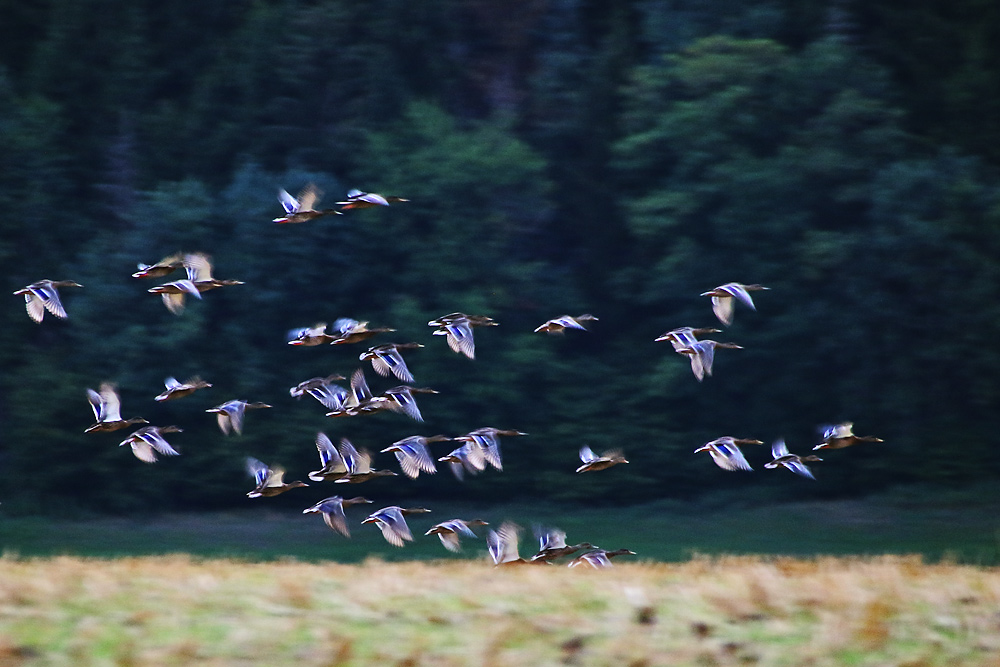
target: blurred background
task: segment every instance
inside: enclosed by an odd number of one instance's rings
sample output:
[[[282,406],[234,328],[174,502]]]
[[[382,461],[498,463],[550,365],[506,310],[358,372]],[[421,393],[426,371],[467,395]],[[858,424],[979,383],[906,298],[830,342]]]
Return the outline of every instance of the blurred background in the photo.
[[[952,492],[997,480],[1000,309],[1000,4],[979,1],[725,0],[372,0],[37,1],[0,3],[0,251],[8,293],[42,278],[75,280],[86,287],[61,294],[70,319],[31,322],[15,295],[0,311],[0,496],[6,514],[226,510],[251,504],[245,456],[284,466],[294,480],[317,468],[316,431],[377,451],[407,435],[456,435],[484,426],[525,431],[529,437],[504,439],[505,468],[458,481],[448,473],[373,482],[368,497],[616,506],[711,497],[756,502],[853,498],[898,487]],[[287,389],[309,377],[352,373],[367,345],[304,347],[286,346],[287,330],[343,317],[398,329],[369,343],[417,341],[427,347],[403,353],[418,384],[441,392],[418,397],[424,424],[392,413],[332,420],[312,398],[293,399]],[[720,435],[786,441],[799,454],[819,442],[818,426],[842,421],[886,441],[828,453],[814,468],[817,481],[763,468],[768,446],[748,451],[754,474],[723,473],[694,448]],[[687,360],[654,338],[670,328],[718,326],[703,292],[728,281],[767,285],[716,339],[744,346],[717,354],[714,375],[698,383]],[[118,384],[123,415],[184,428],[169,440],[183,454],[146,466],[117,444],[131,431],[83,435],[93,418],[84,391],[103,382]],[[132,271],[181,250],[211,254],[217,277],[246,283],[210,292],[175,317]],[[275,225],[280,187],[294,193],[312,181],[324,191],[323,208],[355,187],[411,201],[295,225]],[[491,316],[500,326],[476,330],[477,359],[453,354],[426,322],[452,311]],[[244,435],[223,436],[206,409],[236,397],[275,406],[248,413]],[[573,473],[583,443],[598,451],[622,447],[631,464],[587,476]],[[179,401],[154,403],[165,378],[198,375],[215,385]],[[591,330],[558,337],[531,332],[551,316],[596,314]],[[272,507],[298,509],[343,489],[327,485],[274,498]],[[373,374],[367,378],[376,392],[399,383]],[[374,465],[399,469],[385,453]]]

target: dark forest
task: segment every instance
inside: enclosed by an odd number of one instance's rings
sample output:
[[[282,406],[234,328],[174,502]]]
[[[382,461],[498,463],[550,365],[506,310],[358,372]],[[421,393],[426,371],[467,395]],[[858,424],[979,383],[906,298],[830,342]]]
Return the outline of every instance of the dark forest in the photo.
[[[504,468],[457,480],[443,466],[435,476],[395,480],[409,497],[626,504],[720,493],[760,500],[862,496],[894,485],[954,489],[1000,476],[996,431],[1000,388],[1000,4],[982,1],[722,0],[374,0],[203,0],[199,3],[99,0],[0,2],[0,248],[8,294],[41,279],[74,280],[84,287],[60,291],[69,318],[31,322],[18,295],[0,311],[0,470],[9,481],[0,498],[7,512],[198,510],[247,506],[246,456],[284,466],[294,480],[317,468],[316,432],[377,452],[409,434],[457,436],[487,425],[530,434],[503,440]],[[424,423],[393,413],[330,419],[317,401],[290,397],[289,388],[308,378],[365,370],[375,393],[398,384],[358,358],[371,344],[423,343],[403,353],[417,385],[440,392],[418,397]],[[181,454],[146,465],[117,444],[131,431],[84,434],[93,419],[85,390],[116,384],[125,416],[184,428],[169,440]],[[174,315],[150,289],[162,281],[133,279],[136,267],[181,252],[209,254],[216,277],[245,283],[205,293]],[[773,439],[802,454],[820,442],[822,426],[842,422],[885,441],[827,453],[813,469],[818,481],[761,469]],[[410,200],[296,224],[276,224],[279,189],[295,194],[311,182],[325,193],[318,207],[332,206],[354,188]],[[698,382],[687,358],[656,337],[678,326],[719,328],[714,338],[743,348],[717,352],[713,374]],[[288,331],[348,317],[397,330],[357,345],[289,346]],[[475,329],[476,359],[455,354],[427,322],[454,311],[491,317],[499,326]],[[725,434],[768,443],[745,452],[756,470],[752,475],[719,471],[696,447]],[[724,327],[702,293],[731,281],[767,286]],[[233,398],[273,405],[247,414],[244,433],[223,436],[208,409]],[[598,452],[621,448],[630,462],[605,473],[574,475],[583,444]],[[197,376],[214,385],[181,400],[155,403],[167,377]],[[595,314],[586,332],[534,333],[549,317]],[[377,468],[398,468],[392,454],[375,454]]]

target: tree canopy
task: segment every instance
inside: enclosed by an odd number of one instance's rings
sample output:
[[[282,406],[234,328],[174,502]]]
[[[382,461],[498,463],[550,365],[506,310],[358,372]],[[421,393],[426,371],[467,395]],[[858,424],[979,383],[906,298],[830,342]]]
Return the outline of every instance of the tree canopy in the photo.
[[[171,510],[239,506],[249,485],[242,466],[246,455],[282,465],[300,478],[316,464],[316,431],[377,451],[412,433],[457,435],[485,426],[522,430],[530,436],[504,441],[504,468],[457,481],[445,473],[404,483],[409,496],[633,502],[731,492],[755,497],[860,494],[897,482],[953,483],[1000,474],[992,441],[1000,357],[991,342],[1000,331],[1000,205],[998,126],[1000,52],[988,3],[965,0],[946,9],[933,3],[645,0],[606,4],[582,0],[272,1],[177,3],[53,0],[5,8],[0,43],[0,245],[11,292],[40,279],[73,279],[85,287],[62,295],[70,318],[30,322],[16,296],[0,313],[0,469],[18,482],[3,507],[42,512],[54,507],[122,511],[141,503]],[[287,390],[308,377],[352,374],[368,344],[413,341],[426,346],[404,353],[418,385],[441,392],[418,396],[424,424],[395,413],[332,420],[313,399],[294,400]],[[724,474],[692,450],[719,435],[786,440],[796,453],[819,443],[818,426],[846,421],[886,442],[827,455],[813,485],[791,475]],[[116,383],[125,416],[185,429],[171,439],[183,455],[148,466],[115,445],[130,432],[89,435],[85,389]],[[148,288],[163,282],[132,279],[134,267],[181,251],[210,254],[216,277],[245,283],[207,292],[174,316]],[[275,225],[279,188],[295,193],[310,182],[323,192],[318,208],[334,206],[353,188],[408,200],[292,225]],[[678,326],[723,328],[714,338],[744,348],[718,351],[714,375],[697,382],[688,359],[655,337]],[[397,330],[361,345],[298,347],[285,344],[289,330],[343,317]],[[476,329],[476,360],[454,354],[426,322],[454,311],[491,316],[500,326]],[[739,304],[731,326],[721,326],[703,292],[730,281],[763,284],[754,312]],[[237,397],[275,406],[249,414],[244,435],[225,437],[205,409]],[[576,475],[577,451],[584,443],[597,451],[622,447],[631,463],[600,474]],[[156,404],[165,378],[200,376],[214,386],[182,400]],[[596,314],[588,331],[548,337],[533,328],[560,314]],[[376,393],[394,385],[366,367]]]

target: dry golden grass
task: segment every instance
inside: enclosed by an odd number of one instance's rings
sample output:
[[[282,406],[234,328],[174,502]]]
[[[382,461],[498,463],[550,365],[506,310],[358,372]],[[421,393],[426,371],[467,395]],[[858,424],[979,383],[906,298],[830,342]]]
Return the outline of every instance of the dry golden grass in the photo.
[[[244,562],[170,557],[108,559],[0,559],[0,665],[368,665],[810,665],[1000,665],[1000,570],[967,566],[922,564],[918,558],[885,557],[872,559],[700,558],[681,564],[622,563],[607,572],[544,566],[496,570],[484,562],[368,562],[361,565]]]

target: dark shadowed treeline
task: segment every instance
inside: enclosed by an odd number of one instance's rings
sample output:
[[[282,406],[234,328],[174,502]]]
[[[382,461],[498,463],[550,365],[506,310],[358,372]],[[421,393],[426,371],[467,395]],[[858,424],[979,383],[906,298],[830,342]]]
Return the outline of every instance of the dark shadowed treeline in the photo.
[[[69,319],[31,323],[18,296],[0,310],[0,473],[11,482],[0,501],[23,511],[216,508],[243,505],[251,485],[242,468],[247,454],[286,467],[294,480],[316,469],[315,432],[377,450],[407,435],[460,434],[482,426],[520,429],[531,437],[504,440],[505,466],[459,483],[444,469],[434,477],[372,482],[398,496],[634,502],[721,492],[759,497],[853,495],[896,483],[955,485],[1000,474],[995,435],[1000,366],[1000,46],[997,10],[983,2],[921,3],[822,1],[380,0],[142,2],[51,0],[2,4],[0,58],[0,251],[8,293],[41,278],[76,280],[86,287],[63,293]],[[287,330],[347,316],[399,330],[373,342],[422,342],[405,356],[418,384],[442,393],[419,397],[425,424],[394,414],[328,420],[318,402],[290,398],[288,388],[310,377],[354,371],[367,345],[301,348],[285,345]],[[843,421],[886,443],[826,453],[815,482],[765,469],[766,451],[749,450],[754,474],[724,473],[693,449],[720,435],[786,440],[802,454],[818,441],[817,425]],[[698,383],[686,359],[653,339],[671,327],[718,325],[702,292],[729,281],[768,285],[718,338],[746,348],[719,351],[714,375]],[[122,415],[185,428],[170,439],[183,455],[145,466],[116,444],[130,432],[82,434],[93,419],[84,392],[106,380],[122,390]],[[174,317],[131,271],[180,250],[211,254],[217,276],[247,283],[210,292]],[[355,187],[412,201],[296,225],[274,225],[279,187],[294,192],[313,180],[329,206]],[[426,321],[452,311],[489,315],[501,326],[478,330],[475,362],[450,352]],[[224,437],[204,410],[234,397],[275,406],[249,414],[244,435]],[[572,473],[580,445],[624,449],[632,464],[582,478]],[[215,385],[180,401],[154,404],[165,377],[197,375]],[[597,314],[590,332],[548,337],[531,331],[551,316]],[[396,385],[367,369],[375,391]],[[397,468],[393,457],[380,454],[376,466]]]

